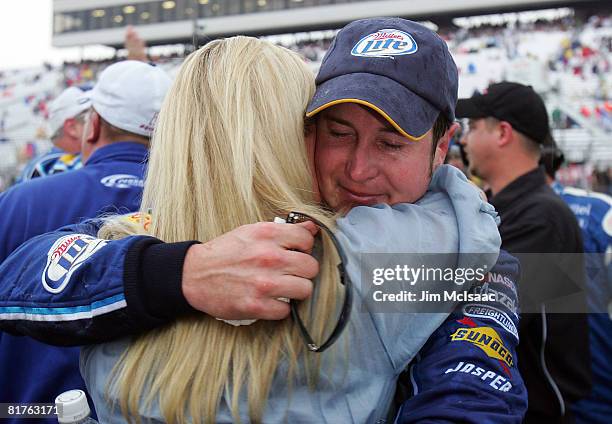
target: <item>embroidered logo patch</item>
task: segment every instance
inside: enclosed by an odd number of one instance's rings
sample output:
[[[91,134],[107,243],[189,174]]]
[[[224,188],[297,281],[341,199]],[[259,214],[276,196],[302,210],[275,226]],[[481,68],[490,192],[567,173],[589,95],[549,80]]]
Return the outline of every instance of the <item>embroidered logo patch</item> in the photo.
[[[395,29],[383,29],[364,37],[355,45],[351,51],[351,55],[365,57],[384,57],[388,58],[393,56],[406,55],[415,53],[418,49],[417,43],[411,35],[405,32]]]
[[[143,187],[144,183],[142,179],[134,175],[124,174],[116,174],[114,175],[110,175],[103,178],[99,181],[106,187],[119,188]]]
[[[509,367],[513,367],[514,363],[512,354],[505,346],[500,336],[493,328],[487,327],[475,327],[473,328],[459,328],[451,336],[451,341],[464,341],[473,344],[479,348],[488,356],[501,361]]]
[[[42,275],[42,284],[46,291],[53,293],[60,293],[66,286],[69,282],[72,275],[83,263],[88,258],[107,244],[106,240],[98,239],[88,235],[82,234],[71,234],[60,238],[54,244],[49,251],[46,265]]]
[[[488,319],[497,323],[515,337],[518,342],[519,339],[517,328],[511,318],[504,312],[492,306],[475,304],[468,304],[463,307],[464,315],[474,318]]]

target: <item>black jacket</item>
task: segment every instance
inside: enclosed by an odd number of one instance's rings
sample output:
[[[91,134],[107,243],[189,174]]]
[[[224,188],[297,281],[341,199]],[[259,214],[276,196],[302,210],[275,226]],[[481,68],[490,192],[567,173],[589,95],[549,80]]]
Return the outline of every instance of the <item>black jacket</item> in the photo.
[[[555,305],[550,299],[556,298],[569,287],[584,284],[584,267],[582,255],[567,255],[571,253],[583,253],[583,246],[580,230],[574,215],[564,202],[546,183],[544,171],[539,167],[516,179],[490,200],[501,216],[500,232],[502,237],[502,247],[519,258],[522,270],[520,281],[521,311],[530,312],[521,314],[519,330],[518,364],[529,393],[529,405],[525,423],[570,423],[574,421],[568,405],[589,394],[591,383],[587,315],[574,313],[545,313]],[[574,293],[572,310],[576,310],[576,304],[587,305],[584,292]],[[564,266],[576,271],[570,276]],[[561,307],[556,311],[567,311]]]

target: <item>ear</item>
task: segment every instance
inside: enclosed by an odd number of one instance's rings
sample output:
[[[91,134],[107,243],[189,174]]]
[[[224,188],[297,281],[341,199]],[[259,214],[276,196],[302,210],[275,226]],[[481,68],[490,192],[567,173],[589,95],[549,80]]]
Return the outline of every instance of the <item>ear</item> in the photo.
[[[90,144],[96,144],[100,136],[100,131],[101,125],[100,116],[95,111],[91,111],[89,119],[89,123],[86,127],[86,132],[83,133],[85,143]]]
[[[73,118],[68,118],[70,119],[65,120],[63,126],[63,132],[72,138],[78,138],[80,134],[77,130],[77,126],[78,124],[77,120]]]
[[[457,123],[453,123],[441,138],[438,142],[436,148],[432,165],[433,170],[437,169],[440,165],[444,163],[448,150],[450,141],[453,136],[458,130],[461,126]]]
[[[507,145],[514,139],[513,134],[513,129],[511,124],[505,121],[499,121],[499,134],[497,144],[499,147],[503,147]]]

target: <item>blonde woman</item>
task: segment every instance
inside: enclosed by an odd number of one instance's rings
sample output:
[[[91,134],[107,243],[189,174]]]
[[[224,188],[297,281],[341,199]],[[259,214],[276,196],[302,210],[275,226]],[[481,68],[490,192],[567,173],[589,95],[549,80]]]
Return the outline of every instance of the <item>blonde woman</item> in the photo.
[[[356,292],[348,326],[336,343],[323,353],[310,352],[293,320],[255,322],[251,325],[235,326],[206,315],[191,316],[138,337],[85,348],[81,360],[81,369],[102,422],[146,421],[151,422],[373,422],[386,416],[399,375],[439,326],[448,318],[449,311],[421,315],[417,306],[402,306],[403,314],[375,314],[364,303],[367,287],[360,285],[359,252],[392,252],[449,253],[451,266],[473,266],[479,260],[491,269],[497,257],[500,241],[496,230],[495,215],[481,199],[477,190],[448,166],[435,172],[427,195],[417,203],[355,209],[337,222],[337,236],[347,257],[346,270],[355,284]],[[303,212],[329,226],[333,226],[332,216],[317,205],[304,140],[304,112],[315,88],[312,75],[300,57],[290,51],[253,38],[237,37],[212,42],[192,54],[183,64],[161,110],[153,142],[141,210],[142,216],[150,211],[152,220],[145,223],[113,218],[99,231],[103,238],[118,238],[131,233],[149,234],[168,242],[192,239],[208,241],[241,225],[287,216],[290,211]],[[328,236],[315,251],[321,265],[314,295],[297,308],[312,338],[319,342],[332,332],[346,292],[336,271],[337,256]],[[487,252],[469,260],[456,253]],[[450,310],[458,303],[449,300]]]

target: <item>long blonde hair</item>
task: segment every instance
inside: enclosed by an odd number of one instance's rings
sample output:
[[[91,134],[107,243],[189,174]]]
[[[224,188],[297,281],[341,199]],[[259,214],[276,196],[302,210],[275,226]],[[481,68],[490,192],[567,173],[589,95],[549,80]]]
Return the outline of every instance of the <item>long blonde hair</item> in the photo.
[[[329,225],[333,224],[332,216],[316,206],[304,141],[304,115],[306,106],[314,91],[314,76],[299,56],[281,47],[251,37],[234,37],[211,42],[189,56],[182,66],[161,110],[153,139],[140,214],[151,211],[152,219],[148,233],[168,242],[196,239],[206,241],[245,224],[271,220],[292,210],[307,213]],[[203,314],[184,318],[169,326],[149,332],[133,341],[116,366],[111,388],[118,391],[119,403],[126,418],[138,417],[139,406],[149,407],[156,399],[167,422],[185,422],[187,414],[195,422],[214,422],[221,397],[226,397],[235,421],[240,421],[239,397],[246,394],[248,401],[248,417],[253,422],[261,422],[271,384],[282,359],[289,363],[288,387],[297,376],[301,360],[309,377],[316,376],[320,366],[320,355],[307,352],[297,330],[290,320],[259,322],[247,327],[233,327]],[[300,309],[314,337],[320,340],[334,323],[330,317],[340,297],[335,266],[336,257],[328,240],[324,238],[318,291],[314,298],[301,304]],[[102,228],[100,235],[111,238],[142,231],[113,219]]]

